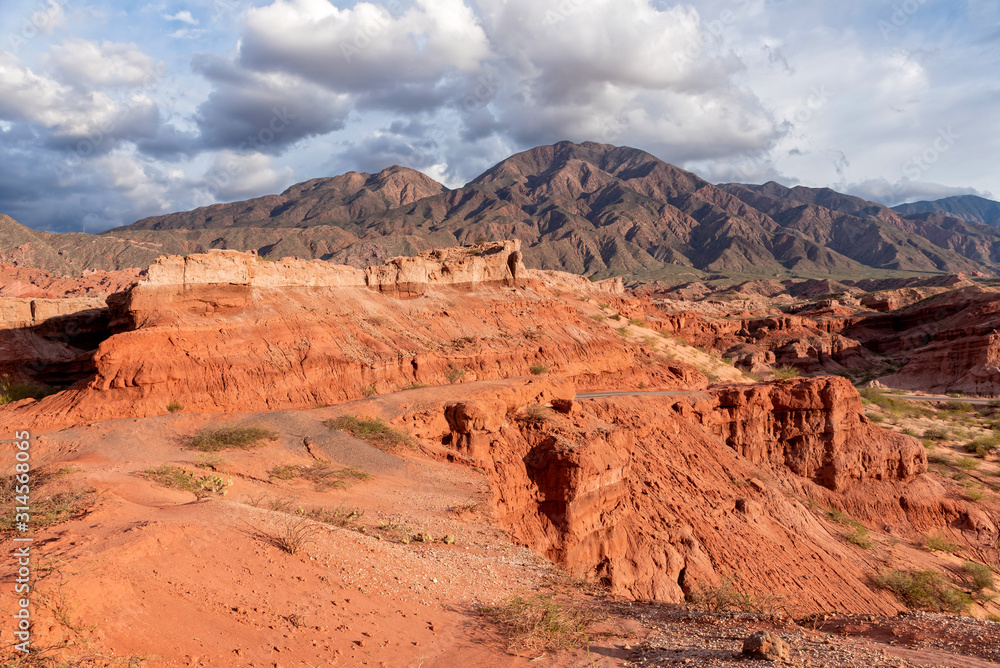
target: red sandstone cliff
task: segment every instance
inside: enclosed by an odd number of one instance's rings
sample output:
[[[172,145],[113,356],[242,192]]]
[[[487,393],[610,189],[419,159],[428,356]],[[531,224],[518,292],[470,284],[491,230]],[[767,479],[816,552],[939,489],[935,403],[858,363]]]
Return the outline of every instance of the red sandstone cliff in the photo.
[[[491,480],[498,517],[515,539],[576,572],[602,578],[618,595],[680,603],[702,583],[715,583],[722,574],[739,573],[750,588],[786,596],[802,609],[843,610],[890,613],[900,608],[895,598],[871,587],[863,550],[846,542],[802,502],[810,497],[835,508],[867,503],[866,519],[896,522],[897,530],[919,535],[930,515],[939,524],[957,519],[956,508],[928,493],[924,450],[917,440],[873,427],[862,415],[858,394],[847,380],[827,377],[664,396],[646,395],[575,401],[572,385],[543,381],[485,391],[464,401],[404,417],[399,422],[429,441],[442,442],[455,457],[484,468]],[[987,519],[973,538],[985,546],[997,537],[996,525]]]
[[[530,278],[522,265],[518,241],[427,252],[416,258],[395,258],[365,271],[318,261],[269,262],[255,256],[231,251],[161,259],[150,268],[148,277],[126,293],[111,297],[111,322],[117,333],[103,342],[93,356],[96,372],[92,379],[37,404],[22,405],[19,420],[45,420],[47,424],[163,413],[171,402],[180,402],[186,410],[209,412],[313,407],[396,390],[414,384],[440,384],[526,375],[534,363],[561,375],[584,380],[623,374],[663,388],[706,383],[703,375],[683,364],[656,358],[644,344],[625,341],[610,328],[582,315],[578,298],[558,297],[543,277]],[[622,289],[619,281],[598,284],[556,276],[553,285],[571,285],[577,296],[591,293],[604,299]]]

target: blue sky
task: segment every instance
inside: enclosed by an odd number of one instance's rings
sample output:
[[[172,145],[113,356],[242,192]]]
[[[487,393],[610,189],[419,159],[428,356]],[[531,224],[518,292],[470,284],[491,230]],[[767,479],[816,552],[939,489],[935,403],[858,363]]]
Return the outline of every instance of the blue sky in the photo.
[[[450,186],[461,185],[511,153],[559,140],[596,141],[639,147],[715,182],[778,182],[830,187],[889,204],[969,193],[1000,197],[1000,78],[1000,4],[994,0],[924,1],[715,0],[681,3],[646,0],[397,0],[369,3],[311,0],[159,2],[137,9],[130,3],[81,0],[6,0],[0,14],[0,212],[41,230],[95,232],[148,216],[280,191],[295,182],[350,171],[376,171],[396,163],[418,169]]]

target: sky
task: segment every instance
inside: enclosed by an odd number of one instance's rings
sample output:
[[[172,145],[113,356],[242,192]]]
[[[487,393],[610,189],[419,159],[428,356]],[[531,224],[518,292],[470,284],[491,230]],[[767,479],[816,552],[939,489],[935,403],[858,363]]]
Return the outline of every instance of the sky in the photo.
[[[682,3],[651,0],[391,0],[372,2],[316,0],[164,0],[143,5],[107,0],[4,0],[0,13],[0,213],[40,230],[96,232],[149,216],[279,192],[300,181],[352,171],[375,172],[395,164],[418,169],[450,187],[458,187],[515,152],[563,140],[593,141],[639,148],[714,182],[767,182],[832,188],[889,205],[961,194],[1000,198],[1000,6],[995,0],[708,0]]]

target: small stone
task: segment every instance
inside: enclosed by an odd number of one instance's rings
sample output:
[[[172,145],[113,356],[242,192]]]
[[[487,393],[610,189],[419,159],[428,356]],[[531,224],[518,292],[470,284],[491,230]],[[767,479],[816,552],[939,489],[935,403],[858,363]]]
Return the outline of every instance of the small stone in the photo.
[[[743,642],[742,654],[753,658],[773,661],[778,660],[788,660],[790,656],[790,647],[787,642],[776,635],[766,631],[760,631],[751,635]]]

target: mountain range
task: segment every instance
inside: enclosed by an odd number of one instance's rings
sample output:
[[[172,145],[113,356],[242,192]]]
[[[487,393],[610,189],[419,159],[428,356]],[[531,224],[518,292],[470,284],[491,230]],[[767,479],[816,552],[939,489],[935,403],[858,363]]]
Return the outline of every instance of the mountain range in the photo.
[[[1000,265],[1000,203],[964,196],[891,208],[828,189],[738,184],[715,185],[638,149],[599,144],[562,142],[521,152],[501,162],[461,188],[449,189],[416,170],[395,166],[374,174],[353,172],[294,185],[280,194],[149,218],[96,235],[39,233],[0,215],[0,262],[16,262],[67,275],[89,270],[148,266],[158,255],[200,252],[211,248],[252,249],[265,256],[319,258],[361,267],[424,249],[515,237],[522,241],[528,266],[592,275],[649,275],[671,266],[692,267],[706,272],[723,273],[863,276],[878,271],[996,273]]]

